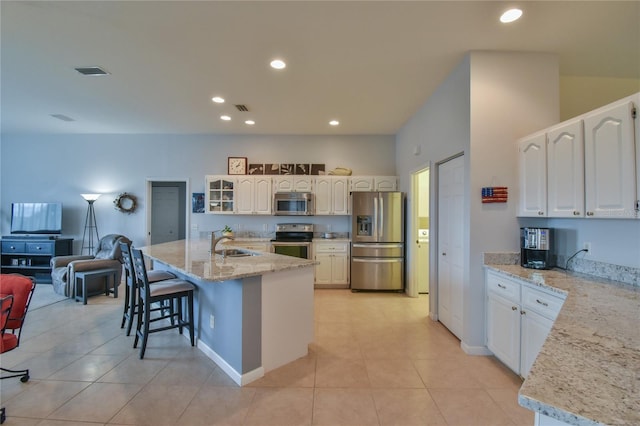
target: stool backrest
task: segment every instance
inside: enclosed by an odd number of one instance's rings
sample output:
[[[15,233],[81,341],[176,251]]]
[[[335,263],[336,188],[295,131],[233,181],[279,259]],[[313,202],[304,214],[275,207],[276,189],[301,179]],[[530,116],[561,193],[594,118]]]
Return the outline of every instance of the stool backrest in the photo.
[[[145,301],[149,296],[150,292],[148,278],[143,254],[141,250],[133,248],[130,249],[132,254],[137,288],[139,288],[140,296]]]
[[[125,277],[127,285],[131,286],[136,283],[135,273],[134,272],[134,267],[131,252],[131,248],[130,244],[126,242],[120,241],[119,243],[122,261],[125,268]]]
[[[0,274],[0,296],[13,295],[13,305],[7,321],[6,328],[14,331],[19,329],[18,336],[19,340],[26,315],[36,285],[35,280],[31,277],[18,274]]]

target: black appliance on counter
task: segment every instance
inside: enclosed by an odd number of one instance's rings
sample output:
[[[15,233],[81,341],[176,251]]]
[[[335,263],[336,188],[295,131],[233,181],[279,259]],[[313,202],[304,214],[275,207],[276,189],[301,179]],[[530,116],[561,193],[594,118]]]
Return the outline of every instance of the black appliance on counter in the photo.
[[[526,268],[537,269],[549,269],[554,266],[554,258],[552,248],[553,229],[549,228],[539,228],[525,227],[521,229],[521,266]]]
[[[314,228],[313,224],[303,223],[285,223],[276,225],[276,238],[271,240],[271,252],[278,254],[285,255],[307,259],[311,259],[311,247],[313,236]]]

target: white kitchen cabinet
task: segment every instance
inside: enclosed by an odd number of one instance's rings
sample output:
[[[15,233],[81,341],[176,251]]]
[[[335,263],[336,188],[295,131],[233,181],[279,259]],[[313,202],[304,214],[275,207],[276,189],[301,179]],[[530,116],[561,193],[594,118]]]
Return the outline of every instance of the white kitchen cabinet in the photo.
[[[272,214],[272,185],[270,177],[260,176],[242,176],[237,179],[236,190],[236,214],[257,214],[268,215]]]
[[[398,181],[396,176],[352,176],[350,188],[351,192],[381,191],[397,191],[398,185]]]
[[[526,377],[551,329],[564,301],[563,295],[546,290],[534,285],[494,271],[487,271],[486,277],[487,299],[486,329],[488,349],[507,366],[522,377]]]
[[[548,217],[581,217],[585,216],[584,179],[584,144],[583,121],[579,119],[574,119],[552,128],[547,131],[547,199]]]
[[[547,215],[547,191],[546,150],[546,132],[540,132],[531,136],[518,140],[518,154],[520,197],[518,212],[518,216],[525,217],[543,217]]]
[[[520,323],[519,284],[492,273],[488,273],[487,278],[487,346],[495,356],[516,373],[520,373],[520,348],[521,334]]]
[[[532,310],[521,310],[521,331],[522,335],[527,337],[521,339],[521,350],[520,375],[525,378],[528,374],[553,325],[553,320],[546,318]]]
[[[374,176],[374,187],[376,191],[381,191],[386,192],[397,191],[398,185],[398,180],[396,176]]]
[[[299,175],[287,175],[283,176],[273,177],[273,188],[274,192],[312,192],[313,188],[313,179],[311,176]]]
[[[349,215],[349,178],[338,176],[322,176],[315,179],[314,187],[315,199],[315,215]]]
[[[585,185],[586,217],[591,218],[632,218],[636,217],[637,194],[636,189],[636,169],[634,127],[634,103],[627,99],[596,110],[584,116],[585,136]]]
[[[608,218],[613,219],[640,218],[640,125],[636,116],[640,98],[639,93],[518,140],[520,198],[517,216],[526,217],[539,217]]]
[[[314,283],[316,288],[348,288],[350,283],[349,272],[349,241],[314,241],[314,259],[320,263],[315,268],[315,279]]]
[[[236,210],[236,186],[237,180],[235,177],[224,175],[207,175],[205,178],[205,212],[211,214],[233,214]]]

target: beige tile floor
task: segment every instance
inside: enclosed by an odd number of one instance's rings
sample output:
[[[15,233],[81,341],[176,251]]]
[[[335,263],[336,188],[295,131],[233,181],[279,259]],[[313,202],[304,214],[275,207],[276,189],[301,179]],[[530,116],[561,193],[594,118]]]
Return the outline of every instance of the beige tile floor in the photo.
[[[248,386],[239,388],[218,367],[173,330],[151,336],[145,358],[141,361],[132,346],[133,337],[126,337],[120,328],[121,300],[100,296],[92,297],[86,306],[68,300],[31,311],[28,316],[21,347],[0,357],[2,367],[30,367],[32,379],[24,385],[17,379],[2,380],[0,396],[9,416],[5,425],[93,425],[388,425],[533,425],[533,414],[517,405],[517,391],[522,381],[493,358],[466,356],[457,341],[443,326],[427,318],[428,295],[413,299],[399,294],[377,293],[352,293],[347,290],[315,290],[315,341],[310,347],[309,355],[276,370]]]

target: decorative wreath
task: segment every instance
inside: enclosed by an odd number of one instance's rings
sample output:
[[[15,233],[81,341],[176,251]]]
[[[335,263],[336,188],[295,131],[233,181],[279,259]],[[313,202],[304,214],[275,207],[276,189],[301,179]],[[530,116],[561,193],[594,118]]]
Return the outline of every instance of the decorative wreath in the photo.
[[[113,202],[116,210],[125,213],[129,214],[133,214],[137,206],[137,198],[133,195],[125,192],[118,195],[116,199]]]

